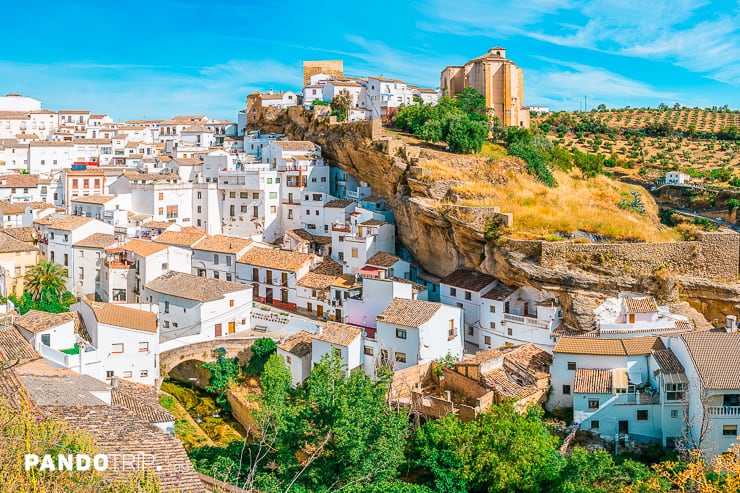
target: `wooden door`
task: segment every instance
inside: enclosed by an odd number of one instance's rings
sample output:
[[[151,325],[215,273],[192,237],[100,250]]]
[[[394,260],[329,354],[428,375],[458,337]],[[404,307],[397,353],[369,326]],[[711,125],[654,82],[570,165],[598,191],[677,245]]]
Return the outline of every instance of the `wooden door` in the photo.
[[[219,323],[215,325],[215,335],[216,337],[220,337],[222,334],[222,325],[223,324]]]
[[[266,302],[267,304],[271,304],[273,301],[273,289],[271,288],[267,288],[266,291]]]
[[[341,309],[337,309],[335,315],[335,321],[343,323],[342,314],[342,313]]]
[[[228,333],[231,334],[235,333],[235,323],[234,321],[230,321],[228,327]]]
[[[317,316],[319,317],[323,317],[323,305],[317,305]]]

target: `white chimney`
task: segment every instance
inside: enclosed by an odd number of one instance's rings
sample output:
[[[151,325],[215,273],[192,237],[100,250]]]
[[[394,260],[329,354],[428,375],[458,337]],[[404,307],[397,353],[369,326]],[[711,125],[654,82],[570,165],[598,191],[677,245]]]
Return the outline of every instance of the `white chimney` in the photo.
[[[737,317],[734,315],[728,315],[726,318],[725,331],[728,333],[733,333],[737,331]]]
[[[316,335],[322,335],[322,331],[323,325],[320,323],[317,324]]]

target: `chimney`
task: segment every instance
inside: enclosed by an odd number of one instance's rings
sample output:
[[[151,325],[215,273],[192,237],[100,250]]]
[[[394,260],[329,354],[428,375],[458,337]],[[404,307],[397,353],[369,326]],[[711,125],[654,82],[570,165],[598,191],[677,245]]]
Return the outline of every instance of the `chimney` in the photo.
[[[728,333],[735,333],[737,330],[737,317],[734,315],[728,315],[726,318],[725,331]]]
[[[268,94],[272,95],[273,93],[273,88],[269,88]]]
[[[322,332],[323,326],[320,322],[317,326],[316,335],[322,335]]]
[[[118,378],[120,377],[115,377],[115,376],[111,378],[111,387],[113,388],[117,388],[118,386]]]

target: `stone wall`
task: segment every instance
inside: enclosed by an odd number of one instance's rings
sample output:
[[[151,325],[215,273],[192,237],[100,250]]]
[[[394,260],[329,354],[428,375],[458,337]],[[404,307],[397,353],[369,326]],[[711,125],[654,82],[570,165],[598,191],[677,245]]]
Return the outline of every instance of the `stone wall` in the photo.
[[[235,420],[239,422],[246,430],[255,435],[259,435],[259,429],[254,419],[253,412],[259,408],[256,402],[247,400],[237,393],[227,390],[226,393],[227,400],[231,407],[231,413]]]
[[[662,266],[680,272],[684,275],[717,279],[738,279],[740,263],[740,234],[734,233],[715,232],[701,234],[698,241],[650,243],[599,244],[575,243],[571,241],[555,242],[542,242],[540,262],[541,266],[550,267],[564,263],[582,266],[601,266],[607,268],[618,268],[626,272],[638,274],[651,274],[656,269]]]
[[[423,364],[417,365],[398,371],[394,373],[389,394],[389,399],[395,401],[411,397],[412,390],[419,388],[432,376],[431,366],[431,362]]]
[[[455,370],[443,367],[444,381],[443,379],[444,390],[447,390],[471,400],[476,400],[485,394],[487,390],[481,386],[478,382],[456,372]]]

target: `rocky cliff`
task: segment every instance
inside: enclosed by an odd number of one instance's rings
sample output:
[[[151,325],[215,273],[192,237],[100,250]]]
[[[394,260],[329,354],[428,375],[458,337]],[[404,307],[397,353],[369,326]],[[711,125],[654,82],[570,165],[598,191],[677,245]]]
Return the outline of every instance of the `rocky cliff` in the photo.
[[[424,269],[441,277],[460,267],[469,267],[491,274],[512,285],[530,285],[558,292],[568,323],[583,330],[590,329],[593,324],[592,310],[607,297],[623,291],[652,293],[663,303],[687,302],[692,306],[680,305],[687,315],[700,319],[694,308],[710,320],[722,325],[725,315],[737,313],[740,308],[740,285],[737,281],[738,261],[737,240],[731,242],[729,259],[713,259],[729,265],[727,279],[720,279],[691,264],[700,260],[695,256],[688,256],[682,268],[680,260],[664,265],[657,260],[633,266],[621,259],[617,263],[604,251],[583,257],[564,257],[557,262],[542,263],[543,243],[539,241],[508,240],[486,231],[490,221],[481,217],[491,211],[461,211],[449,205],[450,192],[455,182],[424,183],[413,173],[415,164],[424,159],[446,160],[452,169],[465,165],[464,161],[477,158],[447,154],[407,145],[383,133],[377,122],[336,124],[295,107],[288,111],[267,115],[254,126],[266,132],[283,133],[294,140],[310,140],[319,144],[328,161],[370,185],[375,193],[390,198],[397,223],[397,237]]]

